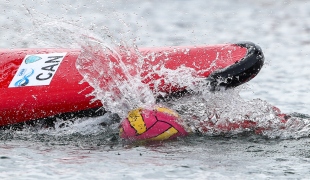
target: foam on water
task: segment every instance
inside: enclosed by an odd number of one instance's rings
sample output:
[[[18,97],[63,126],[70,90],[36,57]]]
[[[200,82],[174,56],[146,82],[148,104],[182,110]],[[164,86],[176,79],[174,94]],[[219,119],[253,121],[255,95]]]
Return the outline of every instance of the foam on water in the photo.
[[[182,117],[192,129],[206,135],[223,135],[228,136],[243,133],[248,131],[255,132],[270,138],[293,138],[308,137],[309,133],[310,120],[307,116],[300,114],[290,114],[287,122],[283,123],[284,119],[280,111],[275,107],[267,102],[260,99],[245,100],[239,96],[241,88],[237,88],[235,89],[225,90],[212,93],[208,92],[204,94],[197,94],[194,96],[186,96],[175,101],[166,102],[166,105],[178,111],[182,116]],[[246,119],[256,124],[249,128],[241,126],[237,128],[223,128],[223,125],[232,123],[243,124]]]

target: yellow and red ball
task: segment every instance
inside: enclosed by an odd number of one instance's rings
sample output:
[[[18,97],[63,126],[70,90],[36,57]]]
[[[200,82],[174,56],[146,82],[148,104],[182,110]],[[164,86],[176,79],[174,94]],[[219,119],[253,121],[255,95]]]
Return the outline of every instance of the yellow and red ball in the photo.
[[[185,129],[185,127],[182,122],[178,114],[174,111],[165,107],[157,106],[148,109],[146,108],[141,108],[135,109],[129,112],[126,118],[121,122],[120,127],[120,137],[124,139],[131,140],[147,140],[154,141],[159,140],[159,141],[168,139],[172,139],[178,137],[185,136],[189,133]]]

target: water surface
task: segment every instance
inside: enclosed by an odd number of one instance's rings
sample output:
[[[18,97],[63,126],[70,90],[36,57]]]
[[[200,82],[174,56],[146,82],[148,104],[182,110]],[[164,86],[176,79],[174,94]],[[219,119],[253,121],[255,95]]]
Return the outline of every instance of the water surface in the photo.
[[[27,1],[23,4],[6,1],[0,3],[3,14],[0,19],[1,36],[0,47],[5,48],[80,46],[67,30],[75,30],[77,34],[84,34],[104,39],[110,34],[116,42],[126,42],[130,47],[133,43],[140,47],[145,47],[224,43],[228,42],[251,41],[261,46],[267,62],[259,75],[245,86],[239,89],[242,99],[253,104],[258,97],[264,102],[278,107],[285,113],[297,112],[307,114],[310,106],[309,59],[310,45],[309,36],[310,22],[306,21],[310,15],[310,3],[304,0],[292,1],[272,1],[268,0],[256,1],[241,1],[237,0],[211,1],[196,0],[192,1],[143,1],[139,0],[125,1],[120,0],[96,2],[68,1],[46,1],[38,3]],[[114,179],[251,179],[300,179],[309,177],[309,152],[308,123],[301,127],[284,131],[274,131],[265,135],[257,135],[246,131],[239,133],[216,136],[204,135],[195,135],[169,142],[150,144],[129,144],[117,138],[117,127],[104,128],[97,125],[103,118],[80,119],[78,123],[54,130],[32,128],[21,131],[6,130],[0,132],[0,178],[5,179]],[[255,108],[255,104],[251,108]]]

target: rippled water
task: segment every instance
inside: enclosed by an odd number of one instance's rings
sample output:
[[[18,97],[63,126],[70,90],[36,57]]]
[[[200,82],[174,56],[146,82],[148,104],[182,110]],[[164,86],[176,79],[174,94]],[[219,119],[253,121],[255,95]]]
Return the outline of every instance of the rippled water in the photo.
[[[85,35],[103,40],[126,43],[131,48],[135,43],[138,47],[207,44],[212,44],[247,40],[257,43],[263,50],[267,62],[259,75],[250,82],[234,91],[209,99],[211,103],[222,105],[221,109],[232,108],[228,113],[237,113],[257,108],[258,111],[270,106],[277,106],[285,113],[297,112],[307,114],[310,106],[309,62],[307,60],[310,49],[309,33],[310,23],[306,20],[310,14],[310,3],[304,0],[294,1],[272,1],[268,0],[256,1],[205,1],[201,0],[187,1],[143,1],[139,0],[127,1],[118,0],[101,2],[73,1],[29,2],[22,4],[8,1],[0,3],[3,14],[0,18],[1,37],[0,48],[43,47],[79,47],[83,42],[77,42],[76,35]],[[35,127],[28,127],[21,131],[7,130],[0,131],[0,178],[5,179],[36,179],[40,178],[53,179],[180,179],[264,179],[309,178],[309,152],[308,123],[307,118],[300,118],[304,124],[284,130],[277,130],[258,135],[245,131],[217,136],[205,135],[195,135],[175,141],[151,144],[129,144],[120,140],[117,134],[117,126],[103,127],[99,125],[109,117],[103,117],[78,119],[75,123],[59,121],[59,129],[43,129]],[[181,103],[186,104],[189,109],[193,107],[190,99],[182,99],[173,103],[172,107],[178,108]],[[231,101],[219,101],[224,99],[233,96]],[[264,113],[262,117],[271,115]]]

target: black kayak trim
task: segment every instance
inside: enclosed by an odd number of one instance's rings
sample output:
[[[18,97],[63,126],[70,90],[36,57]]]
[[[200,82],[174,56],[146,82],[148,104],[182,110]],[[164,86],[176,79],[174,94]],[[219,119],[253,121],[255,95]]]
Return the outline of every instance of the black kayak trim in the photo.
[[[221,87],[227,88],[231,88],[236,87],[246,82],[247,82],[256,76],[260,71],[264,63],[265,58],[261,49],[259,46],[251,42],[242,42],[234,44],[241,47],[245,47],[247,49],[247,53],[246,56],[234,64],[224,69],[218,70],[212,73],[207,79],[210,82],[211,90],[216,90],[220,88]]]

